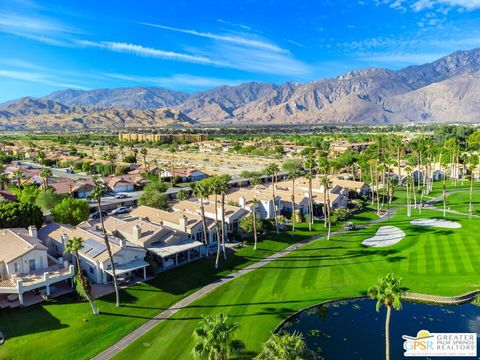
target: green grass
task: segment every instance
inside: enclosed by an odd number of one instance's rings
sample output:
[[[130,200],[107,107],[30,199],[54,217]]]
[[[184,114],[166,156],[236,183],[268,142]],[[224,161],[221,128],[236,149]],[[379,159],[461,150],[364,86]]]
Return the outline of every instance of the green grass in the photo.
[[[469,191],[465,190],[464,192],[458,192],[450,194],[446,198],[446,203],[447,209],[455,210],[459,212],[468,213],[469,203]],[[477,192],[472,192],[472,213],[480,216],[480,192],[476,191]],[[438,207],[442,207],[444,202],[440,201],[435,204]]]
[[[459,229],[418,228],[410,225],[411,218],[407,218],[403,209],[387,223],[400,227],[408,235],[399,244],[386,248],[366,248],[360,245],[361,241],[373,235],[381,224],[376,224],[364,229],[336,236],[332,240],[320,239],[294,252],[244,276],[224,285],[157,326],[118,355],[115,359],[191,359],[192,333],[202,315],[225,312],[241,325],[234,335],[246,345],[245,358],[249,358],[261,349],[262,343],[268,338],[271,331],[287,316],[301,309],[325,300],[362,295],[379,275],[392,271],[404,278],[404,283],[411,291],[444,295],[453,295],[480,288],[480,244],[472,234],[480,232],[480,222],[466,220],[464,216],[448,216],[448,220],[461,221],[463,227]],[[441,216],[440,212],[424,210],[420,216],[415,210],[412,218]]]
[[[79,301],[73,296],[65,296],[51,300],[47,303],[20,309],[4,310],[0,313],[0,328],[7,336],[8,340],[0,349],[0,359],[64,359],[67,353],[71,359],[87,359],[114,343],[152,317],[194,291],[213,281],[283,249],[295,242],[316,235],[325,234],[323,224],[314,224],[314,232],[309,232],[306,224],[302,223],[297,226],[295,237],[286,232],[280,234],[272,233],[263,237],[255,252],[250,244],[230,255],[226,262],[221,260],[219,269],[215,271],[213,258],[199,260],[161,274],[153,281],[132,286],[121,292],[122,307],[116,309],[113,295],[95,301],[102,315],[96,317],[91,315],[88,303]],[[355,216],[354,222],[359,224],[376,218],[375,212],[367,210]],[[342,224],[338,224],[333,230],[340,228]]]

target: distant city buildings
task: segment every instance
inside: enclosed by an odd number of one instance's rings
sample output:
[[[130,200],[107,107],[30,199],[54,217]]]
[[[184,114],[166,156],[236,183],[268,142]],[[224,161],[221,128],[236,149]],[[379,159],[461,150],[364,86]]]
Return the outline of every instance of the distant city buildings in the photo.
[[[169,134],[147,133],[119,133],[119,142],[160,142],[164,143],[181,142],[199,142],[208,140],[208,135],[203,133],[195,134]]]

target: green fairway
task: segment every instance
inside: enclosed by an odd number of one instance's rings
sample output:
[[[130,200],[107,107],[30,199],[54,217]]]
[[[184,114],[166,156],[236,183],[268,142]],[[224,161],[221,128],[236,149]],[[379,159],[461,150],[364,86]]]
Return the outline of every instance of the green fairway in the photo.
[[[459,192],[453,193],[447,196],[446,200],[447,208],[453,210],[468,214],[469,202],[469,191],[464,192]],[[480,216],[480,192],[476,191],[472,193],[472,213]],[[443,206],[441,201],[436,204],[438,207]]]
[[[325,234],[323,224],[318,223],[314,225],[314,231],[309,232],[307,224],[297,224],[297,231],[293,239],[289,232],[284,232],[279,235],[273,233],[263,236],[255,252],[250,245],[231,254],[226,262],[221,260],[219,269],[215,271],[213,258],[199,260],[161,274],[155,280],[135,285],[121,292],[122,307],[116,309],[113,295],[95,301],[102,315],[96,317],[92,315],[87,302],[79,302],[73,295],[51,300],[47,303],[21,309],[5,310],[0,311],[0,328],[7,336],[8,340],[0,349],[0,359],[64,359],[66,353],[73,359],[88,359],[105,348],[111,345],[155,315],[201,287],[213,281],[283,249],[293,243],[311,236]],[[367,209],[360,214],[356,215],[354,221],[358,224],[377,218],[374,212]],[[339,223],[333,230],[341,228]]]
[[[474,235],[480,231],[480,223],[474,220],[470,221],[463,216],[447,216],[449,220],[459,221],[464,226],[460,229],[421,228],[410,225],[410,219],[423,217],[441,217],[440,212],[424,210],[420,216],[415,210],[412,218],[405,217],[405,210],[401,211],[389,221],[373,225],[365,229],[336,236],[333,240],[320,239],[290,254],[221,287],[157,326],[118,355],[117,359],[189,359],[192,346],[191,334],[202,314],[226,313],[241,325],[235,337],[246,344],[245,358],[249,358],[258,351],[271,332],[285,317],[302,308],[330,299],[362,295],[378,276],[392,271],[404,278],[404,283],[411,291],[444,295],[453,295],[480,288],[480,245]],[[407,235],[399,244],[385,248],[366,248],[360,245],[361,241],[373,235],[380,226],[386,223],[400,227]]]

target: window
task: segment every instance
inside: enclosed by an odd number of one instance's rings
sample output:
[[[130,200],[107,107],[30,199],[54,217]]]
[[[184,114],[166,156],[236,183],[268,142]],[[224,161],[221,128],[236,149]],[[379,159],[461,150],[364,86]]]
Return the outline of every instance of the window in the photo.
[[[30,272],[34,272],[36,269],[35,259],[31,259],[30,258],[29,263]]]
[[[94,268],[91,266],[89,266],[89,270],[90,274],[92,274],[93,276],[94,272]]]
[[[14,271],[15,273],[19,273],[19,268],[18,263],[14,263]]]

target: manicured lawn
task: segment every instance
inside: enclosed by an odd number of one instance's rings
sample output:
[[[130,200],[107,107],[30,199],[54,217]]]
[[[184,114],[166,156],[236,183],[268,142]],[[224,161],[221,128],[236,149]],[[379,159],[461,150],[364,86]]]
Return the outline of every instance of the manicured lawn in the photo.
[[[431,210],[424,210],[420,216],[414,210],[412,218],[407,218],[403,209],[389,221],[373,225],[368,228],[336,236],[332,240],[320,239],[294,252],[244,276],[224,285],[157,326],[118,355],[116,359],[191,359],[192,333],[202,315],[225,312],[241,325],[234,335],[246,345],[245,355],[237,357],[249,359],[258,351],[273,329],[287,316],[305,307],[330,299],[362,295],[378,276],[392,271],[404,278],[404,283],[411,291],[444,295],[453,295],[480,288],[480,243],[477,235],[480,231],[480,221],[468,220],[463,216],[447,216],[448,219],[461,222],[462,229],[421,228],[410,225],[410,219],[424,217],[440,217],[441,213]],[[386,248],[364,248],[360,242],[376,233],[378,227],[387,223],[401,228],[407,235],[399,244]]]
[[[118,309],[114,305],[114,296],[109,296],[95,301],[102,314],[97,317],[91,315],[88,303],[79,301],[72,295],[54,299],[45,304],[19,309],[0,311],[0,330],[6,334],[8,340],[0,349],[0,359],[64,359],[66,355],[73,359],[87,359],[109,346],[155,315],[206,284],[281,250],[293,243],[308,237],[325,233],[324,224],[315,224],[313,232],[309,232],[306,224],[298,224],[295,237],[291,237],[290,233],[282,233],[278,236],[274,233],[264,236],[255,252],[250,245],[230,255],[226,262],[221,260],[219,270],[214,270],[214,259],[202,259],[173,270],[161,274],[155,280],[130,287],[121,293],[122,306]],[[356,216],[354,220],[357,224],[377,218],[375,213],[368,210]],[[333,229],[341,228],[340,224]]]
[[[446,203],[447,209],[450,209],[468,214],[469,202],[469,191],[464,192],[459,192],[450,194],[446,198]],[[472,213],[480,216],[480,192],[474,191],[472,194]],[[441,201],[436,203],[436,207],[442,207],[443,202]]]

